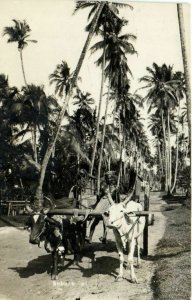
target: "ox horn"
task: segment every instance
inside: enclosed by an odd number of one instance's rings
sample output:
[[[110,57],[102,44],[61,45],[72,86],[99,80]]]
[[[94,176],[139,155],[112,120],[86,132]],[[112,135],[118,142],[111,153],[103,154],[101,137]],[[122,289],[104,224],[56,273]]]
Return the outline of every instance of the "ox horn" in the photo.
[[[45,196],[44,197],[46,200],[47,201],[49,202],[49,207],[47,208],[46,206],[43,210],[44,214],[47,214],[50,210],[54,208],[55,206],[53,202],[49,197]]]
[[[27,204],[25,206],[26,211],[30,214],[34,213],[33,212],[33,209]]]
[[[115,204],[115,203],[112,198],[110,193],[109,190],[107,194],[108,198],[108,199],[111,205]]]

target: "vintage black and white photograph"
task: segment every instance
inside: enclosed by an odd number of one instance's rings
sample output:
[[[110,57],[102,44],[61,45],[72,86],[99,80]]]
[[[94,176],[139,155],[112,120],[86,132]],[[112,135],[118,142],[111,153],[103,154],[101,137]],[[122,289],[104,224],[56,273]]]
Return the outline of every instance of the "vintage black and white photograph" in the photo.
[[[190,3],[98,0],[0,0],[0,217],[0,300],[187,300],[191,299],[191,97],[190,72]]]

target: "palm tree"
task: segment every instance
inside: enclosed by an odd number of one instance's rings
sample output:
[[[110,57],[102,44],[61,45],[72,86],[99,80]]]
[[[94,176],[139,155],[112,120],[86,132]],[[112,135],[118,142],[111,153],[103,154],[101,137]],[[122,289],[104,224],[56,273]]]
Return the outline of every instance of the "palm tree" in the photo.
[[[120,35],[120,32],[116,31],[116,32],[110,34],[108,38],[109,38],[108,46],[109,50],[108,49],[109,57],[109,62],[106,68],[106,73],[111,79],[111,85],[114,93],[113,97],[115,101],[115,110],[118,111],[119,117],[119,135],[123,137],[123,141],[120,140],[120,157],[119,180],[120,184],[120,175],[122,172],[122,155],[123,149],[125,145],[125,128],[122,122],[122,115],[124,113],[119,104],[127,95],[130,85],[128,77],[129,73],[132,77],[132,74],[127,62],[127,58],[126,54],[136,54],[135,48],[130,41],[135,41],[136,37],[131,34]]]
[[[139,129],[139,115],[135,105],[137,103],[140,107],[141,105],[141,98],[138,94],[132,95],[127,89],[127,92],[125,88],[125,90],[119,94],[119,98],[116,104],[116,108],[119,114],[119,127],[120,133],[123,137],[123,138],[120,144],[120,162],[118,180],[118,184],[120,184],[121,177],[123,176],[123,169],[125,172],[125,168],[123,168],[123,164],[122,160],[123,148],[125,151],[126,147],[126,143],[128,139],[133,141],[135,149],[135,153],[136,151],[137,137],[138,134],[137,129]]]
[[[104,168],[109,171],[111,170],[111,164],[115,165],[118,164],[119,143],[119,136],[117,132],[115,132],[113,125],[114,124],[106,124],[105,127],[105,136],[102,134],[102,136],[100,136],[99,140],[102,144],[102,140],[104,140],[103,150],[103,158],[102,162],[105,167]],[[100,124],[101,131],[103,134],[104,128],[104,126],[106,115],[101,119],[103,120],[102,124]],[[100,155],[101,147],[98,150],[99,154],[99,158],[100,160]]]
[[[52,97],[47,97],[44,91],[42,86],[36,86],[32,84],[22,88],[22,92],[15,100],[10,106],[10,110],[12,114],[12,121],[19,125],[21,129],[13,136],[13,141],[19,137],[24,136],[31,131],[33,153],[35,162],[37,162],[41,159],[38,156],[37,145],[38,147],[38,140],[41,140],[42,146],[44,148],[43,144],[47,144],[48,140],[48,134],[49,128],[53,121],[50,119],[50,115],[58,114],[58,105],[56,100]],[[41,153],[42,156],[42,150]]]
[[[103,36],[103,40],[95,44],[91,49],[92,53],[98,50],[103,49],[103,53],[97,61],[97,65],[101,65],[103,73],[103,61],[105,61],[106,65],[105,73],[105,77],[107,77],[109,82],[105,113],[103,133],[99,164],[98,169],[98,191],[99,193],[100,181],[100,177],[102,158],[103,149],[105,136],[105,132],[107,113],[108,106],[110,95],[110,88],[118,90],[119,79],[121,79],[121,83],[123,82],[124,85],[128,85],[127,72],[131,72],[127,64],[126,54],[132,54],[136,53],[136,52],[133,46],[129,41],[129,39],[135,40],[136,36],[125,34],[127,35],[120,35],[121,29],[124,23],[117,28],[112,28],[114,32],[104,32],[100,30],[100,32]],[[93,155],[97,152],[95,146],[94,148],[92,160],[94,166],[94,160],[95,156]],[[97,144],[98,134],[98,129],[96,132],[96,141],[95,145]],[[97,130],[98,128],[99,121],[100,121],[98,117],[97,124]],[[101,86],[103,92],[103,80]],[[123,88],[122,84],[121,86],[122,90]],[[102,98],[99,99],[102,100]]]
[[[30,35],[31,30],[29,26],[25,20],[23,21],[21,21],[13,19],[12,21],[14,22],[14,26],[9,27],[5,27],[3,31],[3,36],[6,35],[10,36],[9,37],[7,43],[16,42],[18,43],[18,50],[20,54],[21,63],[23,76],[25,85],[27,86],[27,83],[24,68],[23,60],[23,56],[22,52],[24,48],[28,45],[28,42],[37,43],[37,41],[35,40],[28,39]]]
[[[32,136],[32,142],[34,154],[34,159],[37,163],[38,162],[37,141],[37,130],[40,126],[42,124],[46,122],[47,120],[48,115],[48,111],[46,101],[47,101],[45,93],[43,90],[43,87],[33,85],[28,85],[27,87],[23,87],[23,102],[22,113],[20,117],[23,122],[26,123],[28,128],[30,128]]]
[[[8,77],[4,74],[0,74],[0,97],[0,101],[2,101],[1,99],[4,98],[5,94],[7,94],[6,91],[9,87],[8,81]]]
[[[133,8],[131,5],[123,3],[113,3],[105,1],[103,1],[103,6],[96,25],[95,32],[97,35],[102,27],[104,31],[109,31],[109,29],[122,27],[121,26],[126,21],[118,17],[119,13],[119,9],[117,8],[128,8],[132,10]],[[77,1],[76,7],[74,13],[81,9],[87,8],[91,8],[91,9],[88,16],[88,21],[91,21],[90,22],[86,27],[86,31],[90,31],[95,21],[94,18],[100,3],[99,1],[88,1],[90,2],[84,1]],[[107,23],[106,20],[106,16],[107,18]]]
[[[119,12],[117,7],[128,7],[132,9],[131,5],[125,4],[121,4],[104,2],[102,2],[106,4],[104,5],[96,26],[95,31],[97,33],[101,32],[101,28],[103,31],[103,45],[98,45],[98,47],[102,48],[103,52],[103,54],[100,61],[98,61],[98,64],[100,64],[102,70],[100,95],[99,102],[97,120],[97,124],[95,141],[92,156],[92,164],[90,172],[92,174],[94,166],[95,157],[97,148],[97,144],[99,132],[99,126],[101,111],[101,106],[103,94],[103,90],[105,79],[105,77],[104,70],[106,62],[105,55],[105,44],[106,36],[107,32],[121,31],[120,30],[123,24],[125,24],[125,20],[119,18],[117,15]],[[88,7],[92,7],[92,8],[89,14],[88,19],[90,19],[92,15],[95,11],[97,6],[98,6],[98,2],[93,1],[91,2],[82,1],[78,1],[78,5],[76,9],[76,10]],[[89,29],[93,26],[94,20],[93,18],[90,23],[90,24],[87,25],[86,30],[91,30]],[[94,47],[92,50],[95,51]]]
[[[73,99],[76,99],[73,104],[78,107],[76,111],[75,111],[74,115],[70,117],[70,120],[73,121],[77,134],[75,134],[79,136],[79,140],[78,138],[80,144],[86,143],[86,141],[91,139],[93,137],[95,130],[95,119],[94,112],[90,105],[93,105],[95,101],[94,100],[89,92],[84,93],[79,89],[77,89],[77,92]],[[80,154],[78,153],[77,152],[78,158],[78,168],[79,166],[80,158]]]
[[[183,98],[184,98],[185,92],[185,84],[184,77],[183,73],[179,72],[177,72],[174,74],[174,78],[177,80],[179,80],[180,84],[176,87],[176,91],[175,91],[177,99],[178,99],[178,104],[177,121],[176,139],[176,156],[175,171],[173,185],[171,189],[171,193],[174,191],[177,179],[178,168],[178,164],[179,156],[178,157],[179,151],[179,129],[180,111],[180,103]]]
[[[161,169],[161,176],[165,176],[164,171],[165,171],[164,168],[163,161],[165,160],[164,153],[165,153],[163,149],[163,134],[161,117],[159,115],[157,110],[156,113],[151,115],[150,117],[150,121],[151,121],[148,127],[150,130],[152,134],[155,138],[156,146],[157,144],[159,162]]]
[[[62,62],[62,63],[57,65],[53,73],[49,75],[50,84],[55,84],[55,94],[57,94],[61,97],[68,93],[70,86],[70,82],[71,78],[70,69],[68,66],[67,62],[63,61]]]
[[[85,93],[83,92],[79,89],[78,88],[77,93],[74,97],[74,99],[77,99],[73,104],[78,106],[79,109],[84,109],[91,110],[90,105],[93,105],[95,102],[96,101],[92,98],[90,93],[88,92]]]
[[[147,68],[149,75],[142,77],[139,81],[147,84],[143,88],[147,88],[148,92],[145,98],[148,101],[149,107],[148,111],[150,112],[153,108],[157,109],[158,108],[161,113],[162,124],[164,139],[165,148],[166,154],[165,152],[166,164],[166,188],[170,193],[171,187],[171,158],[170,135],[170,112],[178,105],[177,100],[175,93],[176,86],[178,85],[179,81],[174,79],[173,74],[172,67],[165,64],[159,67],[156,63],[153,63],[153,68]],[[168,137],[168,145],[167,147],[166,134],[166,121],[167,119]]]

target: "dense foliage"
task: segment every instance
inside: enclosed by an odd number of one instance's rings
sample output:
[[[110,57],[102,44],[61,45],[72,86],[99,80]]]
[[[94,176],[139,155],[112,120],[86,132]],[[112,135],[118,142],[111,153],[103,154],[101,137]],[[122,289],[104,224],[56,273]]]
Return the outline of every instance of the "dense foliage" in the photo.
[[[113,169],[117,173],[119,187],[132,166],[145,180],[150,178],[152,186],[157,182],[162,183],[157,188],[166,189],[170,194],[174,191],[178,180],[186,170],[186,161],[189,155],[187,136],[183,133],[186,121],[186,110],[181,111],[185,100],[185,84],[182,72],[174,72],[172,67],[165,64],[158,66],[155,62],[152,67],[147,67],[148,74],[141,78],[140,82],[146,84],[140,89],[147,88],[147,95],[143,97],[137,93],[130,93],[132,74],[128,61],[128,57],[137,53],[134,44],[137,36],[123,32],[129,21],[120,17],[120,7],[131,9],[131,5],[93,1],[89,3],[85,1],[78,1],[74,12],[87,8],[91,9],[88,16],[89,22],[85,29],[89,34],[75,70],[71,71],[66,61],[62,61],[49,76],[50,84],[55,85],[55,95],[49,96],[45,94],[44,87],[27,83],[22,54],[28,43],[38,41],[29,39],[30,28],[26,21],[13,20],[14,26],[4,28],[3,35],[9,36],[7,42],[16,42],[19,50],[23,75],[25,86],[20,89],[10,86],[6,75],[0,74],[0,151],[1,183],[3,192],[12,191],[16,187],[20,187],[23,193],[34,194],[40,200],[42,192],[56,195],[63,194],[67,195],[71,187],[76,183],[79,171],[83,168],[92,175],[97,176],[97,192],[100,192],[100,180],[105,172]],[[96,67],[101,67],[101,82],[100,99],[93,99],[90,92],[81,90],[78,83],[79,73],[89,46],[92,54],[96,52],[101,53],[96,62]],[[139,113],[146,99],[151,122],[149,127],[154,138],[154,145],[157,149],[154,159],[150,154],[150,143]],[[91,39],[97,34],[97,42],[90,47]],[[109,122],[109,103],[113,105]],[[102,116],[101,108],[103,102],[105,107],[105,112]],[[69,114],[68,108],[73,104],[73,112]],[[153,166],[156,166],[156,176],[153,170]],[[98,110],[95,106],[99,100]],[[172,142],[174,135],[176,143]]]

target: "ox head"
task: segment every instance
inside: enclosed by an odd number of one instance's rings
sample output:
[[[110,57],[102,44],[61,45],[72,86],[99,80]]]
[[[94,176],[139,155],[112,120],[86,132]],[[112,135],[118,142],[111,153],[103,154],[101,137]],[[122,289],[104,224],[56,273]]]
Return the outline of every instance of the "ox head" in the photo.
[[[110,193],[108,193],[108,198],[111,205],[109,209],[103,215],[103,217],[105,221],[107,227],[111,228],[115,228],[117,229],[121,227],[122,223],[122,219],[126,213],[127,216],[127,204],[130,200],[133,195],[134,191],[134,189],[133,189],[129,196],[126,197],[123,202],[119,203],[120,204],[115,204],[112,198]],[[132,214],[130,211],[130,218]]]
[[[47,216],[47,214],[54,206],[52,202],[49,198],[46,198],[47,202],[49,203],[48,206],[49,207],[41,207],[37,210],[36,210],[31,207],[32,206],[26,205],[26,210],[30,215],[30,217],[28,221],[27,222],[28,227],[30,227],[31,231],[30,230],[29,242],[33,244],[40,244],[41,239],[45,230],[46,225],[45,220]]]

